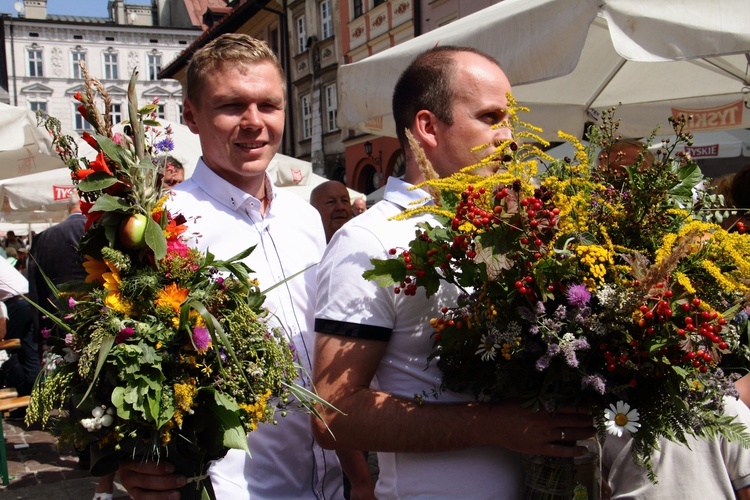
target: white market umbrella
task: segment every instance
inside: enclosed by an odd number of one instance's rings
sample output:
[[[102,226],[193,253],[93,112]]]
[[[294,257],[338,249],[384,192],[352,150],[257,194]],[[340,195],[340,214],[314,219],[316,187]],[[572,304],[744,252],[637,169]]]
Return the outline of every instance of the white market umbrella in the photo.
[[[2,211],[5,215],[9,211],[56,211],[65,210],[69,196],[74,187],[71,178],[70,170],[66,167],[8,179],[0,180],[0,193],[3,199]]]
[[[43,126],[37,126],[35,113],[28,109],[0,103],[0,179],[5,179],[38,173],[59,168],[66,166],[58,156],[54,149],[50,135]],[[66,134],[78,139],[79,155],[93,158],[94,150],[74,132],[62,130]]]
[[[661,2],[650,0],[507,0],[362,60],[339,68],[340,109],[338,124],[376,134],[396,137],[391,114],[391,94],[399,74],[417,54],[437,45],[464,45],[479,49],[497,58],[514,87],[513,92],[519,102],[532,108],[522,118],[545,129],[544,137],[554,142],[558,128],[581,138],[586,121],[596,121],[602,111],[623,102],[616,115],[621,121],[619,133],[626,137],[644,137],[659,123],[662,135],[670,132],[667,117],[682,110],[689,111],[696,117],[693,130],[750,127],[750,116],[745,108],[743,88],[750,85],[747,54],[750,50],[750,3],[746,0],[673,0]]]

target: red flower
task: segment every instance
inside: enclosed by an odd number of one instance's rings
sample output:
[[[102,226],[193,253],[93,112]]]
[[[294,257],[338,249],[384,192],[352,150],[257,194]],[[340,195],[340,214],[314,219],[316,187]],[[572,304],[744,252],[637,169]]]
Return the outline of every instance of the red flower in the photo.
[[[80,92],[76,92],[74,95],[74,97],[77,101],[82,102],[83,102],[83,98],[81,93]]]
[[[85,230],[88,231],[91,226],[104,215],[104,211],[95,211],[91,212],[90,210],[94,204],[81,200],[80,204],[82,213],[86,216],[87,220],[86,219]]]
[[[82,135],[82,138],[93,148],[97,150],[100,150],[98,143],[94,137],[90,134],[88,132],[84,131]]]
[[[110,175],[112,175],[111,171],[107,165],[106,160],[104,153],[100,151],[97,155],[96,159],[94,161],[90,162],[89,166],[95,171],[101,171],[105,172]]]
[[[77,109],[79,113],[82,117],[88,121],[88,115],[86,107],[83,104],[79,106],[78,105]]]
[[[100,151],[97,155],[96,159],[88,164],[90,168],[86,169],[80,169],[73,173],[73,180],[83,180],[93,173],[100,171],[105,172],[109,175],[113,175],[106,163],[106,158],[103,152]]]

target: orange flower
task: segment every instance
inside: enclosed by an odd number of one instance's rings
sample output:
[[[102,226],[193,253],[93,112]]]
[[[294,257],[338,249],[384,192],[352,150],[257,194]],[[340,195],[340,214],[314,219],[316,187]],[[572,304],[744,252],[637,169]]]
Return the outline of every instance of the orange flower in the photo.
[[[107,266],[106,262],[98,260],[89,255],[85,255],[85,261],[83,262],[83,266],[88,276],[84,279],[86,283],[93,283],[95,282],[104,283],[103,274],[109,271],[109,267]]]
[[[179,224],[174,220],[169,220],[166,227],[164,231],[167,239],[175,238],[187,230],[187,226],[184,224]]]
[[[175,283],[173,283],[168,285],[159,292],[156,301],[156,305],[162,307],[167,307],[173,309],[175,313],[179,313],[181,304],[185,301],[189,293],[189,289],[181,288]]]

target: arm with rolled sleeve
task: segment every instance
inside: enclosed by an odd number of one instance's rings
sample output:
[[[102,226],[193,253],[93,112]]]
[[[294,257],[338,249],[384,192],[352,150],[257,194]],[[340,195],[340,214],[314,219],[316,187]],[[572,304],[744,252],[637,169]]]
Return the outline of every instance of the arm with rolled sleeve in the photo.
[[[534,413],[515,402],[487,405],[470,402],[432,403],[416,400],[414,392],[398,395],[371,387],[371,383],[386,355],[394,328],[402,335],[406,335],[403,322],[427,323],[433,309],[406,319],[403,309],[399,315],[392,288],[384,288],[362,278],[362,272],[371,267],[370,258],[385,258],[387,250],[373,231],[352,221],[336,233],[328,247],[318,272],[318,300],[316,314],[316,335],[313,377],[320,395],[341,412],[325,411],[325,423],[315,420],[313,426],[316,439],[322,447],[392,452],[429,452],[454,450],[475,446],[496,445],[515,451],[562,456],[577,456],[584,452],[583,448],[557,445],[563,427],[570,439],[582,439],[594,434],[592,418],[584,413],[562,411],[554,417],[543,411]],[[428,359],[411,360],[421,373]],[[423,342],[433,343],[429,331]],[[356,219],[366,220],[370,210]],[[402,300],[420,300],[420,297],[409,297]]]

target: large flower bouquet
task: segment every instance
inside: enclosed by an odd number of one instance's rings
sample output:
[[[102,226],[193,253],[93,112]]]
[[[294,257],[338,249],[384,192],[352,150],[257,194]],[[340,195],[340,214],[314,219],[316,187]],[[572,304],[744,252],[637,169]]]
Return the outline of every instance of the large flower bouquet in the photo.
[[[45,354],[45,366],[31,396],[26,422],[39,422],[81,450],[91,445],[93,474],[102,476],[117,469],[120,459],[169,460],[194,481],[183,492],[193,496],[214,492],[205,474],[209,461],[223,457],[230,448],[247,450],[246,434],[264,422],[274,422],[277,409],[283,415],[286,400],[313,412],[317,397],[294,384],[298,369],[293,353],[282,332],[267,325],[268,311],[263,308],[264,294],[242,261],[253,249],[222,262],[185,245],[186,218],[165,209],[169,194],[162,187],[164,156],[172,147],[169,131],[155,132],[155,104],[136,106],[134,73],[129,86],[129,119],[123,133],[113,133],[109,113],[110,99],[100,82],[86,74],[86,93],[76,96],[81,103],[79,110],[96,132],[83,136],[99,153],[93,161],[78,157],[74,140],[59,133],[59,121],[46,116],[45,122],[81,196],[88,227],[78,249],[85,255],[86,281],[55,290],[69,299],[69,311],[45,311],[45,304],[37,305],[57,324],[57,335],[44,332],[51,347]],[[103,98],[104,110],[100,110],[98,100]]]
[[[590,408],[601,435],[632,433],[634,459],[653,473],[650,455],[662,437],[684,443],[687,435],[710,438],[719,434],[750,445],[743,426],[722,415],[722,396],[738,394],[720,367],[723,354],[741,352],[739,338],[741,312],[750,300],[750,235],[726,231],[715,222],[719,199],[705,189],[700,168],[686,156],[672,154],[676,146],[691,138],[685,131],[685,119],[674,120],[676,139],[657,153],[652,166],[643,161],[649,154],[645,148],[634,165],[617,170],[598,164],[595,151],[598,144],[606,154],[616,137],[617,123],[609,112],[603,128],[593,130],[589,150],[571,136],[560,135],[577,146],[576,158],[554,161],[533,144],[544,143],[530,126],[521,122],[513,106],[509,124],[516,140],[498,144],[494,154],[446,179],[429,176],[430,165],[421,165],[429,180],[420,186],[432,191],[436,204],[405,211],[401,218],[426,211],[434,214],[434,223],[421,223],[408,248],[390,250],[391,258],[373,261],[374,268],[364,275],[409,296],[423,291],[430,297],[440,286],[458,286],[464,291],[455,307],[444,308],[441,316],[430,320],[435,330],[433,356],[444,374],[440,390],[470,391],[481,401],[520,399],[532,407],[553,411],[565,404]],[[496,173],[484,176],[474,173],[478,167]]]

